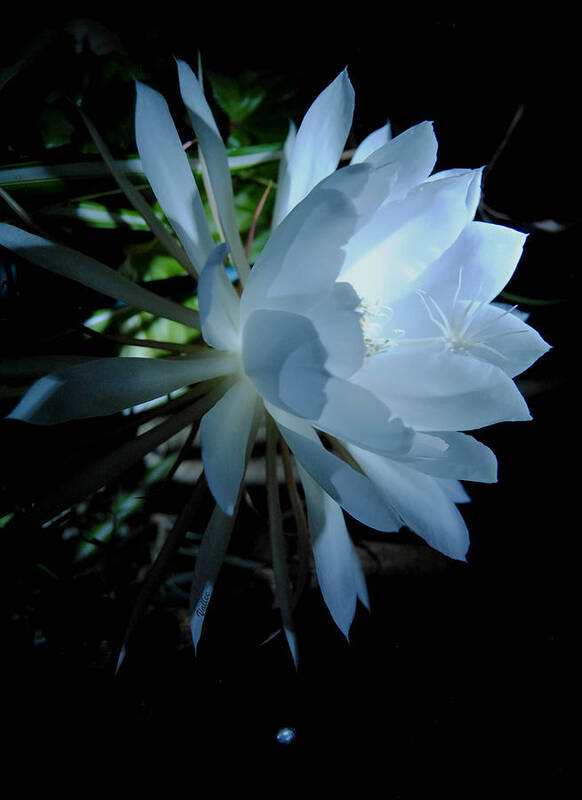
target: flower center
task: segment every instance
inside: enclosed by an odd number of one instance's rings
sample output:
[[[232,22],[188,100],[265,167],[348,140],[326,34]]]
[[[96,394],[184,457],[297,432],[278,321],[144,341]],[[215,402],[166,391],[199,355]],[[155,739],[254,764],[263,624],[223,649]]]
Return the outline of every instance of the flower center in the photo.
[[[425,291],[417,290],[418,296],[422,299],[429,317],[434,324],[440,329],[443,341],[448,348],[458,353],[466,353],[477,348],[487,350],[502,358],[506,358],[500,351],[487,342],[500,336],[508,335],[509,332],[491,333],[499,321],[515,310],[516,306],[509,307],[500,311],[499,315],[480,326],[474,323],[481,310],[489,305],[488,301],[480,300],[472,300],[458,301],[458,288],[454,298],[450,316],[446,315],[435,298]]]
[[[363,331],[366,358],[386,351],[395,344],[395,340],[404,334],[404,330],[393,328],[389,337],[385,337],[386,326],[393,314],[392,309],[382,304],[378,301],[371,302],[361,299],[358,309],[361,313],[360,323]]]

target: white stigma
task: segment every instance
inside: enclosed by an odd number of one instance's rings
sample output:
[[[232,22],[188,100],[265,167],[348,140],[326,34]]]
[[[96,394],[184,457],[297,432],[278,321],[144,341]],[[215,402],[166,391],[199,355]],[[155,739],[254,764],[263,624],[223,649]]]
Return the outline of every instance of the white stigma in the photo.
[[[502,310],[498,316],[476,329],[470,330],[476,317],[483,308],[490,304],[484,300],[459,300],[462,276],[462,266],[459,270],[458,279],[450,316],[447,316],[433,296],[422,290],[417,290],[417,294],[421,298],[430,319],[440,330],[442,335],[442,340],[447,347],[458,353],[466,353],[477,348],[484,349],[503,359],[507,358],[499,350],[486,343],[500,336],[509,335],[510,332],[496,332],[491,335],[490,331],[496,327],[498,322],[507,315],[513,312],[517,306],[513,306]],[[477,293],[481,294],[481,286]]]

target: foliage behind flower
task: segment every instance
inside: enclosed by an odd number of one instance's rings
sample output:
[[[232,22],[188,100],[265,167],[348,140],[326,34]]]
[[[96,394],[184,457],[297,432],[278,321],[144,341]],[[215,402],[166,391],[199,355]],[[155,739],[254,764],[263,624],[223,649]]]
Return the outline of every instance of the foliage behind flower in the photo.
[[[155,194],[182,245],[184,266],[197,283],[199,312],[156,296],[88,257],[11,226],[0,225],[0,242],[40,265],[81,282],[133,306],[201,330],[206,348],[175,358],[101,358],[52,369],[31,388],[9,417],[43,425],[113,413],[209,380],[210,392],[187,397],[156,439],[199,421],[204,473],[216,504],[201,545],[193,579],[191,627],[195,645],[234,524],[248,460],[260,424],[267,430],[267,488],[273,562],[283,626],[295,661],[297,654],[276,476],[276,452],[280,448],[293,498],[299,503],[288,454],[292,453],[304,495],[313,554],[322,595],[338,627],[348,636],[358,600],[369,605],[363,573],[349,536],[342,510],[372,529],[389,532],[406,526],[450,558],[465,560],[469,542],[467,528],[456,505],[469,499],[459,480],[495,482],[497,464],[492,451],[465,432],[499,422],[530,419],[527,405],[512,380],[549,348],[514,309],[494,303],[519,262],[525,236],[510,228],[474,221],[480,194],[481,170],[456,169],[432,174],[438,147],[431,123],[421,123],[391,140],[387,127],[374,132],[360,145],[348,166],[337,169],[352,122],[354,95],[346,70],[313,102],[298,131],[291,129],[283,151],[271,237],[251,269],[237,229],[226,151],[198,80],[185,62],[178,62],[180,89],[199,145],[205,185],[223,242],[214,243],[193,174],[163,96],[143,84],[137,83],[136,139],[142,163]],[[224,269],[228,257],[238,276],[238,292]],[[139,440],[130,447],[130,460],[151,445]]]

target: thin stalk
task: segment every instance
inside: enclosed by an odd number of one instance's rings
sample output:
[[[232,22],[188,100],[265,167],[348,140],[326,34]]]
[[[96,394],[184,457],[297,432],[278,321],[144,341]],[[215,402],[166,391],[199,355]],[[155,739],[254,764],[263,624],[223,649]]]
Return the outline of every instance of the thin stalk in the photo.
[[[168,569],[171,562],[192,522],[208,494],[208,488],[203,472],[196,484],[192,494],[176,520],[161,549],[149,570],[138,596],[130,617],[117,663],[116,674],[119,670],[125,658],[128,643],[151,598],[160,585]]]
[[[277,597],[280,609],[283,627],[296,669],[298,656],[296,638],[292,614],[292,602],[286,556],[286,551],[279,498],[276,463],[277,457],[277,443],[279,436],[278,430],[271,416],[267,412],[266,417],[267,436],[266,445],[266,483],[271,547]]]
[[[0,196],[5,202],[30,229],[34,230],[37,234],[46,238],[51,238],[31,217],[26,210],[9,195],[4,189],[0,187]]]
[[[310,545],[308,524],[303,504],[299,495],[295,478],[293,471],[290,453],[285,441],[280,437],[282,460],[287,488],[297,528],[299,562],[296,581],[293,593],[292,601],[293,607],[295,607],[305,588],[309,574],[309,563]]]
[[[147,339],[141,339],[122,335],[102,333],[84,325],[81,329],[83,333],[95,338],[103,339],[125,345],[141,347],[146,347],[180,353],[189,353],[196,354],[205,349],[197,345],[184,344]]]

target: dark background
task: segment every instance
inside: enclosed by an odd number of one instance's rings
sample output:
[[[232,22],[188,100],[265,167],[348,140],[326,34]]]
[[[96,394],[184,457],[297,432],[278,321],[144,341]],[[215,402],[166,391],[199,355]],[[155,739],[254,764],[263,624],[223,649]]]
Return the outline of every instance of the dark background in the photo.
[[[501,467],[498,485],[468,487],[474,502],[463,508],[473,540],[467,565],[432,557],[411,534],[392,538],[395,548],[384,553],[379,535],[365,541],[372,614],[358,610],[349,646],[332,624],[317,590],[309,591],[296,611],[301,663],[296,674],[281,636],[258,646],[278,625],[265,581],[227,566],[216,589],[197,661],[188,645],[180,607],[154,604],[142,625],[130,657],[117,679],[113,678],[116,651],[130,609],[131,591],[114,593],[101,572],[30,584],[30,565],[49,545],[38,531],[24,542],[5,541],[7,580],[10,610],[32,608],[44,624],[45,640],[35,647],[25,627],[10,625],[5,658],[12,670],[4,691],[13,764],[43,763],[43,776],[70,776],[79,766],[86,775],[108,773],[113,764],[136,777],[159,771],[174,778],[212,779],[218,785],[226,777],[278,790],[313,764],[321,781],[353,776],[367,797],[376,785],[389,797],[424,797],[428,791],[459,789],[470,798],[486,783],[502,798],[543,786],[553,798],[566,796],[576,687],[571,651],[578,566],[575,506],[578,425],[572,387],[575,363],[574,326],[578,313],[574,276],[579,265],[580,163],[576,128],[579,78],[568,17],[504,19],[500,12],[457,15],[389,14],[354,20],[344,11],[316,27],[308,9],[265,10],[272,22],[260,22],[263,11],[255,7],[226,22],[218,12],[174,10],[170,19],[139,9],[129,20],[112,11],[92,16],[117,33],[124,50],[175,103],[173,55],[195,62],[200,47],[206,69],[231,74],[250,68],[282,76],[297,89],[292,103],[301,111],[346,64],[356,91],[354,142],[390,117],[395,134],[424,119],[433,119],[439,142],[439,168],[493,165],[485,174],[484,198],[498,219],[530,233],[511,292],[556,303],[528,307],[531,322],[554,348],[523,377],[522,387],[534,419],[530,423],[498,425],[477,435],[495,450]],[[71,15],[52,13],[24,29],[15,13],[14,36],[4,27],[4,53],[12,55],[37,31],[57,28]],[[11,89],[6,125],[15,132],[15,115],[31,113],[34,91],[19,97]],[[128,93],[92,100],[116,120],[127,114]],[[296,728],[296,741],[285,748],[274,736],[284,724]],[[523,113],[504,149],[495,156],[519,108]],[[543,231],[533,223],[550,218],[559,224],[556,232]],[[267,776],[275,765],[278,782]]]

